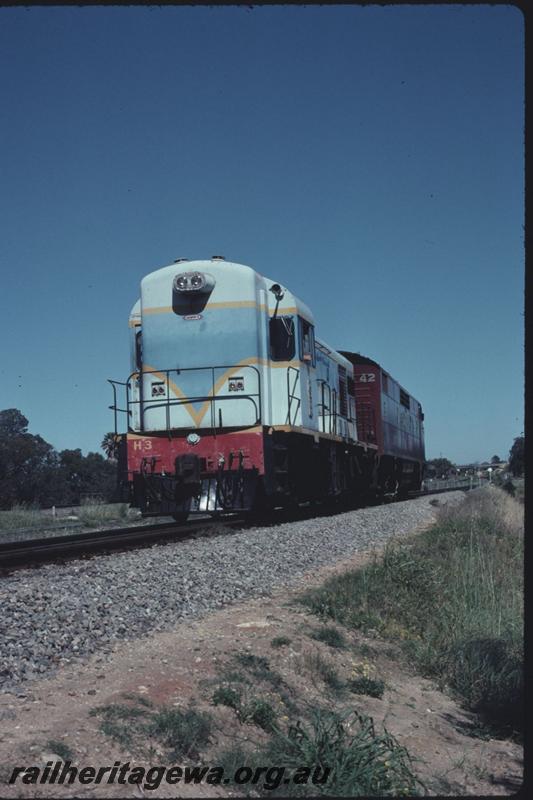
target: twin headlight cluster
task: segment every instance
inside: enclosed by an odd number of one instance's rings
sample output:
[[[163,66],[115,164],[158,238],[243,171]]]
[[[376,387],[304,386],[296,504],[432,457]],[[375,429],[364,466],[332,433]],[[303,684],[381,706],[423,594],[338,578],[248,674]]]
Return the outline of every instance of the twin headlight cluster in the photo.
[[[174,291],[181,293],[206,293],[211,292],[214,287],[215,283],[214,277],[206,273],[195,271],[181,273],[175,276],[173,284]]]

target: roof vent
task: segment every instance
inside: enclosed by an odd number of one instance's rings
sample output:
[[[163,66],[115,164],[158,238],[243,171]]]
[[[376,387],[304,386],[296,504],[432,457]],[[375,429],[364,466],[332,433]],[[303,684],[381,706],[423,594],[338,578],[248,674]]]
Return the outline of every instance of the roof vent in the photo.
[[[225,260],[225,257],[220,255],[216,255],[212,256],[211,260]]]
[[[173,263],[178,263],[190,261],[189,260],[188,258],[177,258],[179,259],[175,259]]]

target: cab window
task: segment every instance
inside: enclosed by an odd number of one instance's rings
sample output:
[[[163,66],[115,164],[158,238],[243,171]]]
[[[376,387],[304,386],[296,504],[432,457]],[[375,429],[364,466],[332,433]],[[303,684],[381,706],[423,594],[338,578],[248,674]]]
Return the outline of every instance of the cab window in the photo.
[[[315,351],[314,330],[314,326],[302,318],[299,318],[300,328],[300,360],[311,364],[315,367]]]
[[[270,355],[272,361],[288,361],[293,359],[295,354],[295,330],[293,317],[289,316],[277,316],[270,319],[269,323],[270,333]]]
[[[348,408],[347,375],[346,369],[340,365],[338,366],[339,386],[339,411],[341,417],[348,417]]]
[[[135,353],[136,365],[138,369],[142,370],[142,331],[137,331],[135,337]]]

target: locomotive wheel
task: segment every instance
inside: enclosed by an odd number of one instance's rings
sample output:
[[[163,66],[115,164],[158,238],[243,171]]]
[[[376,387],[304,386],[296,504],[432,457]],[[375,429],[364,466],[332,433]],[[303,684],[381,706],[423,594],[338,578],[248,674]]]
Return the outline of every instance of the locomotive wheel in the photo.
[[[183,524],[187,521],[189,514],[189,512],[180,512],[178,513],[172,514],[173,519],[177,522],[181,524]]]

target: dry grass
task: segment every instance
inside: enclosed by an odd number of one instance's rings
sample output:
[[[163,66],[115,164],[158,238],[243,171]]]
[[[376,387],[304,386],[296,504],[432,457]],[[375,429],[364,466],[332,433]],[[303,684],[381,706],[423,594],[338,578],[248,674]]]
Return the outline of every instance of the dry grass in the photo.
[[[349,627],[377,630],[386,637],[400,640],[422,672],[435,677],[458,693],[470,709],[478,712],[498,729],[517,732],[522,730],[523,676],[523,507],[499,488],[491,487],[472,492],[459,506],[441,510],[435,526],[405,542],[388,544],[383,556],[362,569],[334,577],[321,588],[309,591],[304,598],[305,604],[323,619],[330,618]]]
[[[81,522],[88,526],[98,526],[113,521],[127,520],[129,517],[129,506],[125,503],[118,503],[111,504],[92,500],[83,502],[76,515]]]
[[[455,522],[465,524],[471,527],[477,524],[482,520],[490,520],[493,527],[516,536],[523,536],[524,526],[524,507],[506,492],[495,485],[479,491],[474,491],[466,496],[465,500],[459,506],[445,507],[440,510],[438,517],[438,523],[444,525]]]
[[[0,511],[0,530],[9,531],[28,528],[40,528],[50,524],[50,520],[43,515],[37,507],[23,504],[17,504],[10,510],[4,511]]]

